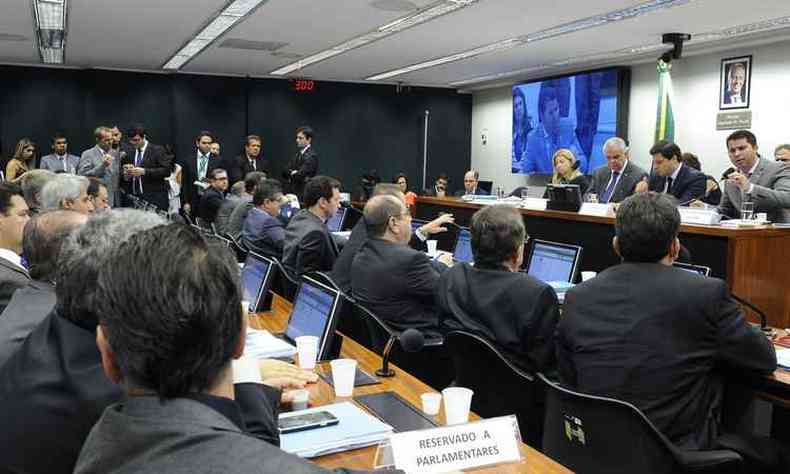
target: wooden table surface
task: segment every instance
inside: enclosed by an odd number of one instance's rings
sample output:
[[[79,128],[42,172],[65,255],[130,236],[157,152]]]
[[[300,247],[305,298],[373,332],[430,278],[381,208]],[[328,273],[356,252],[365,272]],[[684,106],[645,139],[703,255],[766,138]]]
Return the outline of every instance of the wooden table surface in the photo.
[[[417,408],[421,407],[420,394],[436,391],[397,367],[391,364],[397,374],[392,378],[380,378],[381,384],[358,387],[354,389],[354,396],[390,391],[395,392]],[[522,462],[472,470],[476,472],[517,473],[567,473],[572,472],[526,444],[521,444],[523,458]],[[373,469],[376,446],[318,457],[312,461],[329,470],[341,467],[355,469]],[[254,328],[265,329],[271,332],[281,332],[285,329],[291,306],[289,302],[275,295],[272,305],[272,311],[250,316],[250,326]],[[345,337],[342,346],[341,357],[357,360],[359,367],[370,374],[380,367],[381,358],[349,338]],[[319,406],[336,402],[332,387],[319,378],[318,383],[308,385],[311,406]],[[317,368],[317,372],[329,374],[329,363],[320,363]],[[444,425],[443,408],[437,419],[440,425]],[[470,420],[476,420],[480,418],[471,413]]]

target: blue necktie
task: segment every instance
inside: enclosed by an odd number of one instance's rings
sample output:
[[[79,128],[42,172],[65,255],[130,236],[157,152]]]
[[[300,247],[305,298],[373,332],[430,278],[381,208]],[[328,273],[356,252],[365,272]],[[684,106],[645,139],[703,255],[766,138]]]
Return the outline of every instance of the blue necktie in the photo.
[[[610,199],[616,185],[618,178],[620,174],[619,172],[614,172],[613,170],[612,176],[610,182],[601,199],[601,203],[608,203]]]

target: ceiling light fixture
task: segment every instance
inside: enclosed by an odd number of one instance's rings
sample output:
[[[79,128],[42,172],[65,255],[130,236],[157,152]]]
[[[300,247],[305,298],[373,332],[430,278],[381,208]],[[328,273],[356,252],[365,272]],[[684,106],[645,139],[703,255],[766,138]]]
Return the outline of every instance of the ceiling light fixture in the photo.
[[[34,16],[36,38],[41,61],[46,64],[63,64],[65,56],[64,52],[67,29],[67,0],[33,0],[32,5]]]
[[[236,0],[229,3],[223,10],[218,13],[189,41],[178,50],[161,68],[168,70],[178,70],[200,53],[224,33],[269,0]]]
[[[635,6],[589,17],[554,27],[465,51],[396,69],[371,76],[365,79],[369,81],[377,81],[394,77],[443,64],[472,58],[478,56],[516,47],[604,25],[641,16],[650,13],[689,3],[694,0],[651,0]]]
[[[276,76],[283,76],[311,65],[373,42],[399,32],[477,3],[480,0],[442,0],[415,12],[395,20],[367,33],[358,36],[319,52],[279,68],[269,74]]]

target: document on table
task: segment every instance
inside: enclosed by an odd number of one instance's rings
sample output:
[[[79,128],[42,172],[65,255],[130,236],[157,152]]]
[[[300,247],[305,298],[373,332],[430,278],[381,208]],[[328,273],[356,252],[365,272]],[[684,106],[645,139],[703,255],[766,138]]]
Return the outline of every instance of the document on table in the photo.
[[[285,341],[274,336],[266,330],[259,330],[248,328],[245,344],[245,349],[244,354],[250,357],[258,359],[273,358],[280,358],[293,356],[296,352],[296,348]]]

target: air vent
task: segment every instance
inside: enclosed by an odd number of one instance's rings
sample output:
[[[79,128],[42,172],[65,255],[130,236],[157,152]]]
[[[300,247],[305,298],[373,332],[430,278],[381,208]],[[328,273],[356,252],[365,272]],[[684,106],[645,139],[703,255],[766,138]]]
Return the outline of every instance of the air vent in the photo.
[[[28,41],[28,38],[22,35],[14,34],[12,34],[0,33],[0,41],[11,42],[19,42]]]
[[[405,12],[415,10],[417,9],[417,5],[412,2],[407,0],[375,0],[371,2],[371,6],[377,9],[386,11],[397,12]]]
[[[261,51],[267,51],[271,52],[276,51],[289,44],[285,42],[261,41],[255,41],[236,38],[230,38],[223,41],[219,46],[219,48],[250,50]]]

